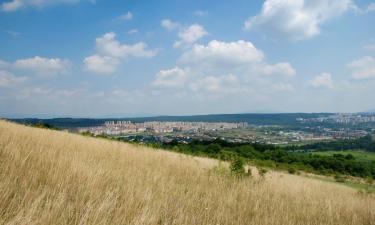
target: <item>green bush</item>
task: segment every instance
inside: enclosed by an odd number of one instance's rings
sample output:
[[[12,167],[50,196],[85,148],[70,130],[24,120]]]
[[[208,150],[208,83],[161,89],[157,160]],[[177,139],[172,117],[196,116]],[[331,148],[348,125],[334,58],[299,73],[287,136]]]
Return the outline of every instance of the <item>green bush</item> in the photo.
[[[268,171],[268,170],[264,168],[260,168],[259,170],[258,168],[259,175],[263,178],[264,178],[266,174]]]
[[[296,174],[297,170],[293,167],[289,167],[291,168],[288,168],[288,173],[292,174]]]
[[[241,158],[237,157],[235,158],[231,161],[230,168],[231,171],[234,175],[241,176],[245,175],[244,160]]]
[[[346,181],[345,177],[344,177],[340,175],[335,175],[334,177],[336,182],[343,183]]]

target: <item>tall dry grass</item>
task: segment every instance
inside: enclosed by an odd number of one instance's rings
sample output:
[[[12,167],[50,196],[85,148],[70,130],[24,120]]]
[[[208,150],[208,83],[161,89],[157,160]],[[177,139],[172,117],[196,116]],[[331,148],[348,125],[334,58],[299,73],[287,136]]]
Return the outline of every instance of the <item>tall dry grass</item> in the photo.
[[[159,150],[148,149],[127,144],[85,137],[68,133],[32,128],[0,121],[0,224],[172,224],[212,225],[221,224],[262,224],[266,225],[293,224],[305,225],[314,224],[375,224],[375,197],[358,194],[355,190],[342,186],[296,176],[272,172],[263,180],[256,178],[238,180],[233,178],[221,175],[211,169],[217,162],[206,159],[198,159]]]

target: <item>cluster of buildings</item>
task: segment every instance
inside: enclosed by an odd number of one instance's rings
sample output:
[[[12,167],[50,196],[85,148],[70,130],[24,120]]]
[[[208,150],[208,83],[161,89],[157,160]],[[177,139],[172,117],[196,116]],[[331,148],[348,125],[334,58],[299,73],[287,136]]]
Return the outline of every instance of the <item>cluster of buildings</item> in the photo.
[[[336,123],[347,124],[355,124],[364,123],[375,122],[375,114],[353,114],[347,113],[349,114],[336,114],[324,117],[312,118],[306,118],[308,119],[302,118],[297,118],[297,121],[304,123],[315,122],[323,123],[324,122]]]
[[[130,121],[106,121],[102,126],[79,128],[77,132],[89,132],[95,135],[105,134],[110,135],[116,135],[147,132],[158,133],[188,132],[192,132],[195,133],[203,131],[214,131],[221,130],[243,128],[245,128],[249,125],[246,123],[238,123],[216,122],[183,122],[179,121],[173,122],[168,122],[154,121],[138,123],[133,123]]]

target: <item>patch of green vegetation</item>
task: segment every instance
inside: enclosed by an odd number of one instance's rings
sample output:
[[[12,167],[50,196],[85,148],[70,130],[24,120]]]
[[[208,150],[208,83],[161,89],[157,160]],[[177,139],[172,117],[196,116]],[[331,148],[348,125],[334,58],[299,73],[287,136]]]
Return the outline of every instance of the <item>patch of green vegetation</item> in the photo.
[[[359,161],[375,161],[375,153],[358,150],[348,150],[344,151],[325,151],[313,152],[312,154],[316,155],[325,156],[332,156],[336,154],[340,154],[344,156],[346,156],[351,155]]]
[[[54,130],[59,130],[58,128],[51,125],[47,123],[39,122],[38,123],[30,124],[29,125],[29,126],[39,128]]]

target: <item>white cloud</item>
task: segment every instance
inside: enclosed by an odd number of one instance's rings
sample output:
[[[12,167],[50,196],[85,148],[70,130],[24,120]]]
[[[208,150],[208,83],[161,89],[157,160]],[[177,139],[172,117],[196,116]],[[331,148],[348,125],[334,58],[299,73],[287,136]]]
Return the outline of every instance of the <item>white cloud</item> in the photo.
[[[95,73],[100,74],[111,74],[115,72],[120,63],[118,59],[107,56],[101,56],[97,54],[84,58],[84,70]]]
[[[165,19],[161,21],[161,26],[164,28],[168,30],[174,30],[180,27],[180,24],[178,22],[174,22],[169,19]]]
[[[264,57],[263,53],[257,49],[255,47],[251,42],[246,42],[241,40],[236,42],[223,42],[214,40],[209,42],[206,46],[197,44],[193,46],[193,48],[185,52],[182,56],[180,60],[183,63],[197,63],[208,64],[214,66],[227,64],[231,66],[241,65],[249,63],[257,63],[262,61]]]
[[[196,80],[191,83],[190,88],[195,92],[199,91],[203,91],[215,93],[232,93],[236,92],[240,90],[240,84],[238,79],[235,75],[231,74],[227,74],[229,75],[219,76],[220,77],[212,76],[208,76],[201,79]]]
[[[152,86],[158,87],[171,88],[176,88],[183,87],[185,84],[189,76],[190,70],[187,68],[181,69],[183,68],[176,67],[175,68],[164,70],[162,70],[156,74],[156,79],[152,82]]]
[[[108,33],[107,33],[100,37],[96,39],[96,47],[99,52],[103,55],[108,56],[119,58],[134,57],[144,57],[149,58],[154,56],[157,54],[157,50],[146,50],[147,46],[147,44],[140,42],[137,43],[132,45],[121,44],[117,39],[116,41],[116,34],[112,32]]]
[[[352,77],[355,79],[364,79],[375,78],[375,60],[373,57],[369,56],[366,56],[359,59],[353,61],[347,65],[350,70],[351,68],[352,73]]]
[[[208,34],[208,33],[204,28],[204,27],[198,24],[194,24],[182,30],[178,33],[180,40],[175,42],[174,47],[179,47],[184,44],[192,44]]]
[[[125,21],[129,20],[132,20],[133,19],[133,15],[129,10],[127,13],[122,15],[117,18],[121,20],[127,20]]]
[[[139,33],[138,29],[132,29],[128,31],[128,32],[126,33],[130,35]]]
[[[116,33],[110,32],[96,39],[96,48],[98,53],[91,56],[86,57],[83,61],[84,65],[84,70],[100,74],[111,74],[115,72],[120,64],[122,59],[127,59],[131,57],[146,58],[151,58],[157,54],[157,50],[147,50],[147,44],[140,42],[132,45],[122,44],[116,39]]]
[[[30,7],[37,8],[42,8],[50,5],[64,3],[71,4],[79,2],[83,0],[11,0],[1,4],[1,6],[0,6],[2,11],[10,12],[18,10],[22,8]],[[88,0],[89,2],[94,3],[96,2],[93,0]]]
[[[280,74],[288,76],[294,76],[296,73],[295,69],[292,67],[290,63],[282,62],[284,63],[277,63],[273,65],[264,64],[260,66],[259,67],[259,73],[262,74],[269,75],[276,74]]]
[[[321,74],[316,76],[309,82],[312,87],[317,88],[328,88],[332,89],[334,87],[333,82],[332,75],[329,73],[323,73]]]
[[[342,14],[351,9],[356,9],[356,7],[352,0],[266,0],[263,5],[261,12],[257,15],[248,19],[245,23],[244,27],[248,30],[259,28],[263,29],[266,31],[270,31],[273,35],[286,37],[290,39],[297,40],[312,38],[320,33],[320,26],[329,20]]]
[[[227,71],[231,73],[235,71],[243,73],[255,73],[259,75],[268,75],[277,74],[291,76],[295,74],[294,68],[288,62],[277,63],[274,65],[267,64],[264,60],[264,56],[263,52],[257,49],[252,43],[241,40],[234,42],[223,42],[215,40],[209,42],[206,46],[197,44],[183,54],[179,61],[182,64],[190,65],[190,67],[200,68],[202,70],[206,70],[210,71],[215,70]]]
[[[1,70],[0,71],[0,87],[9,87],[20,83],[25,81],[28,78],[24,77],[18,77],[9,72]]]
[[[14,67],[17,69],[29,70],[39,75],[52,75],[61,74],[67,72],[70,66],[70,62],[67,60],[62,59],[58,58],[45,58],[37,56],[33,57],[35,58],[30,58],[17,60],[14,64]]]
[[[156,74],[155,80],[152,82],[152,86],[162,88],[175,89],[177,95],[193,95],[201,99],[208,97],[220,96],[236,94],[247,94],[254,93],[255,90],[260,90],[269,94],[275,92],[290,92],[294,90],[293,85],[282,81],[284,79],[288,79],[296,73],[293,67],[288,62],[282,62],[274,64],[268,64],[262,51],[258,50],[252,43],[241,40],[234,42],[223,42],[214,40],[205,45],[195,44],[190,48],[186,48],[177,63],[177,67],[167,70],[163,70]]]

